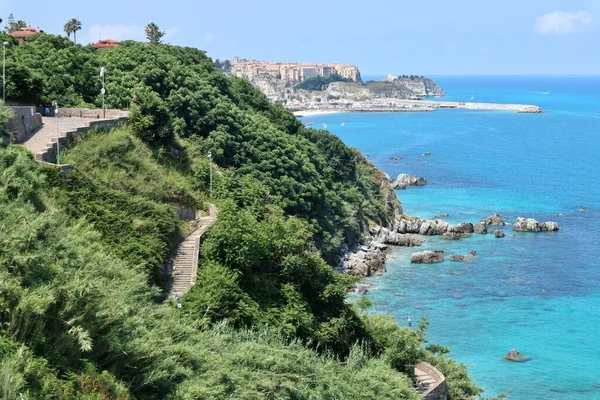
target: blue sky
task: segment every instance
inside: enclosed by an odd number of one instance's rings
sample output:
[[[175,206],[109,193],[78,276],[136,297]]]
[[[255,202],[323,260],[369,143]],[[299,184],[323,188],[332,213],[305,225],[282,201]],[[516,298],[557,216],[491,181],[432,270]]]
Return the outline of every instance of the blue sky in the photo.
[[[190,1],[176,0],[156,2],[150,1],[107,0],[91,2],[64,0],[46,1],[0,0],[0,16],[6,21],[8,13],[48,32],[61,34],[64,23],[71,18],[77,18],[83,22],[83,30],[79,34],[80,41],[88,42],[103,38],[144,40],[143,26],[154,20],[167,34],[166,40],[173,44],[197,47],[205,50],[213,58],[226,59],[236,55],[245,58],[277,61],[340,62],[357,64],[363,75],[395,73],[436,75],[445,74],[599,74],[600,54],[597,50],[600,39],[600,0],[506,0],[502,1],[468,0],[434,0],[424,1],[386,0],[354,1],[322,0],[276,1],[266,0]]]

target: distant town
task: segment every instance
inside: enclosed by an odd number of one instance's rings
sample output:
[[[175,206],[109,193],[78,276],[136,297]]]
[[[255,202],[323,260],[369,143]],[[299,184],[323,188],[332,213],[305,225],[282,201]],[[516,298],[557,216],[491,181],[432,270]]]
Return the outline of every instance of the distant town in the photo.
[[[270,76],[276,79],[282,80],[294,83],[300,83],[307,79],[318,77],[330,78],[333,75],[337,75],[343,78],[355,81],[360,81],[360,73],[357,65],[345,65],[335,62],[330,64],[314,63],[282,62],[272,62],[241,59],[235,56],[230,63],[230,72],[235,76],[251,80],[264,76]]]

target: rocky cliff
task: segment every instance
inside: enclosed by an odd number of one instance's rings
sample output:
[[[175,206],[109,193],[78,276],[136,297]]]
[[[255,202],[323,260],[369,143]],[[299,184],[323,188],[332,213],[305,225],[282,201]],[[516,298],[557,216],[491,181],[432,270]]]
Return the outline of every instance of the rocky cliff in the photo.
[[[380,98],[415,99],[425,97],[437,97],[444,96],[444,90],[428,78],[398,78],[390,81],[373,81],[364,83],[360,82],[335,82],[330,84],[326,90],[326,92],[329,96],[356,101],[365,101]]]

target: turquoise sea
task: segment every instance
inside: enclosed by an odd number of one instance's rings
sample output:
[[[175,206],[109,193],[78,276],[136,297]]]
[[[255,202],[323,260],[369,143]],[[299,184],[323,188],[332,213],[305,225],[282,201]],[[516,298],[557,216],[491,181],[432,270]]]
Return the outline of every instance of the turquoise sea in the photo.
[[[409,256],[414,249],[398,249],[392,256],[384,276],[367,280],[375,287],[367,294],[375,302],[374,311],[393,314],[402,325],[409,314],[414,322],[424,315],[429,321],[428,340],[449,347],[454,358],[468,365],[472,378],[492,396],[506,391],[510,400],[553,399],[600,399],[600,77],[453,77],[432,77],[447,93],[446,99],[468,101],[472,94],[479,101],[536,104],[548,112],[538,115],[482,111],[444,110],[428,113],[347,113],[307,117],[319,126],[324,123],[348,145],[358,148],[392,177],[404,172],[423,176],[430,182],[426,187],[397,191],[405,212],[425,219],[446,212],[450,222],[477,221],[497,211],[509,223],[519,216],[533,217],[540,221],[556,220],[563,228],[557,233],[514,234],[507,225],[505,239],[495,239],[492,235],[476,236],[456,242],[428,238],[422,249],[443,249],[448,256],[453,253],[465,254],[474,248],[478,257],[467,263],[446,262],[434,265],[410,265]],[[533,359],[526,363],[509,363],[501,357],[513,347]],[[402,161],[390,161],[391,156],[403,156]]]

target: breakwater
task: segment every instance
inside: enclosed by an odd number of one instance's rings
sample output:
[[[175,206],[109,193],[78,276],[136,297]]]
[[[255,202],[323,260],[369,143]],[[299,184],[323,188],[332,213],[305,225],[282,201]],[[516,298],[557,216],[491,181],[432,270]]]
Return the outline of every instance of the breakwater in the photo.
[[[477,102],[464,102],[424,100],[382,99],[375,101],[370,101],[347,103],[340,105],[327,105],[293,109],[295,115],[300,116],[314,115],[324,113],[347,112],[418,112],[435,111],[439,109],[463,109],[487,111],[505,111],[521,113],[535,114],[544,113],[543,109],[537,105]]]

